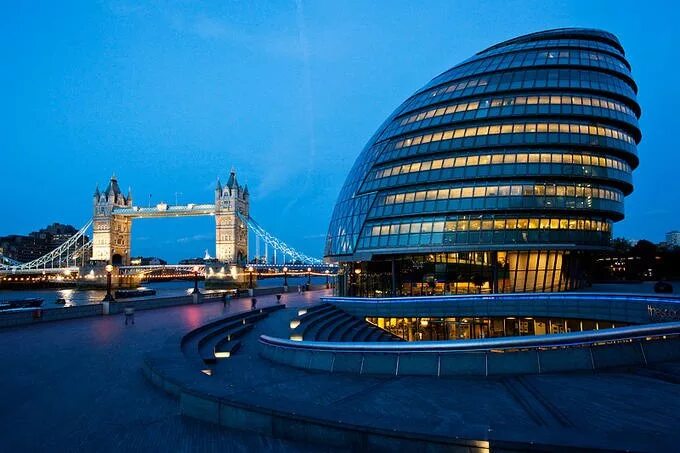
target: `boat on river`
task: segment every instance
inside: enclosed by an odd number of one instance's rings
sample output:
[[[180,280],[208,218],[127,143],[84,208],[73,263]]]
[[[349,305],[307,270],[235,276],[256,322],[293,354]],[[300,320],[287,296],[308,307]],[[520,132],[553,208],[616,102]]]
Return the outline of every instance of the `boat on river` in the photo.
[[[126,290],[115,290],[115,298],[117,299],[142,297],[155,295],[157,290],[146,288],[136,288],[138,289]]]
[[[10,300],[0,301],[0,310],[5,310],[21,308],[37,308],[41,306],[45,299],[39,298],[25,298],[23,299],[16,299]]]

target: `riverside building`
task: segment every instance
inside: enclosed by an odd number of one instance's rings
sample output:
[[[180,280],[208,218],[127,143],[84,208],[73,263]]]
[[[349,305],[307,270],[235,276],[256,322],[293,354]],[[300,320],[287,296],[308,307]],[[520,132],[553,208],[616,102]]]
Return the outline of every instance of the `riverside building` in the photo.
[[[591,253],[608,248],[613,223],[624,218],[624,197],[633,191],[632,172],[638,165],[636,146],[642,138],[638,123],[641,111],[636,99],[637,88],[623,49],[615,35],[593,29],[557,29],[526,35],[494,45],[432,79],[397,108],[372,137],[355,162],[338,197],[327,235],[325,257],[342,265],[337,292],[341,295],[372,296],[452,294],[464,293],[562,291],[580,287],[587,279]]]

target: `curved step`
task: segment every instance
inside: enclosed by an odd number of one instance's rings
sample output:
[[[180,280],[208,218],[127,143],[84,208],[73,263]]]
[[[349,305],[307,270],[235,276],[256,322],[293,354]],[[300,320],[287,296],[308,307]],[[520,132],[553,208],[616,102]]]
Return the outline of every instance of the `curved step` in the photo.
[[[216,337],[220,336],[229,331],[244,325],[251,325],[262,319],[266,318],[269,315],[266,313],[254,313],[244,317],[239,320],[231,321],[212,330],[208,333],[200,338],[197,344],[199,352],[204,346],[204,345],[212,340]]]
[[[251,325],[264,318],[270,313],[285,308],[285,303],[269,306],[230,315],[205,324],[197,328],[192,330],[181,337],[180,344],[180,348],[185,357],[197,365],[203,364],[203,357],[211,357],[207,351],[212,351],[212,346],[218,342],[223,334],[240,326],[249,324]]]
[[[306,333],[316,325],[341,311],[330,305],[328,307],[303,316],[297,319],[298,323],[292,330],[290,338],[294,340],[301,340],[305,337]],[[297,320],[291,321],[291,326],[295,324],[292,323]]]
[[[235,340],[251,330],[255,325],[252,323],[238,325],[232,329],[222,333],[222,335],[213,337],[202,345],[198,352],[198,353],[205,364],[214,363],[218,357],[215,353],[219,346]]]
[[[354,335],[365,322],[361,319],[357,318],[342,334],[339,341],[346,342],[351,341]]]
[[[365,324],[365,326],[362,326],[352,339],[353,342],[364,342],[369,341],[368,337],[373,334],[373,330],[369,324]]]
[[[304,339],[314,341],[322,341],[320,339],[323,333],[324,329],[333,324],[333,323],[346,316],[350,316],[346,313],[338,310],[337,312],[333,312],[330,316],[326,318],[322,321],[316,323],[312,329],[307,329],[304,334]]]
[[[320,338],[321,341],[339,341],[342,336],[339,332],[343,332],[350,326],[355,324],[356,320],[354,316],[347,314],[347,317],[341,321],[336,323],[330,330],[326,330]]]
[[[323,310],[328,309],[333,307],[333,305],[326,303],[321,303],[321,304],[310,306],[312,307],[306,307],[298,309],[298,313],[297,314],[298,318],[303,318],[307,315],[310,315],[316,312]]]

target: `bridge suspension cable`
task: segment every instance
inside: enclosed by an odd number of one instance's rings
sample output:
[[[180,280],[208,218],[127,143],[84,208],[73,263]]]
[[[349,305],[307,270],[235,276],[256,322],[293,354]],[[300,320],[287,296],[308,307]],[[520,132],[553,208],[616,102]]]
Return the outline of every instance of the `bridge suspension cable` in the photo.
[[[86,234],[94,222],[90,219],[81,229],[58,247],[42,256],[26,263],[22,263],[0,254],[0,270],[8,273],[34,271],[64,270],[85,265],[92,250],[92,240],[88,239]],[[268,256],[270,246],[273,252],[274,264],[276,264],[277,256],[282,258],[285,265],[287,257],[293,261],[288,264],[307,264],[314,265],[323,264],[323,260],[315,258],[300,252],[269,233],[250,217],[237,212],[237,215],[256,236],[256,252],[258,260],[260,250],[258,240],[264,240],[265,255]]]
[[[265,242],[265,246],[271,246],[274,250],[274,254],[275,258],[277,250],[284,254],[284,262],[285,260],[285,256],[289,256],[294,262],[296,261],[307,264],[322,264],[323,260],[302,253],[291,247],[284,242],[273,236],[265,230],[256,222],[250,216],[246,217],[241,213],[237,211],[237,215],[248,227],[252,231]]]
[[[81,229],[58,247],[46,254],[31,261],[25,263],[5,264],[4,260],[0,266],[0,270],[13,272],[18,271],[47,269],[76,267],[79,259],[84,265],[86,256],[92,245],[92,240],[87,240],[86,233],[92,224],[91,218]]]

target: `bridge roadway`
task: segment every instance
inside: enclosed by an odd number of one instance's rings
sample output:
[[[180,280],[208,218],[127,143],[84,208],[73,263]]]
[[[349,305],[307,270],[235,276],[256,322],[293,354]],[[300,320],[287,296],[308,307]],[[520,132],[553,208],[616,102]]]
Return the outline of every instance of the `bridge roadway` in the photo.
[[[234,299],[226,310],[217,302],[137,312],[135,325],[125,326],[122,316],[99,317],[55,322],[27,327],[0,329],[0,354],[3,372],[0,387],[0,452],[34,451],[133,452],[146,451],[218,452],[229,451],[272,451],[279,452],[314,451],[318,449],[247,433],[225,431],[179,415],[177,404],[145,379],[140,370],[144,353],[160,348],[173,332],[188,330],[221,316],[249,309],[250,299]],[[304,306],[316,301],[326,291],[284,295],[288,306]],[[258,298],[262,305],[275,304],[274,295]]]

